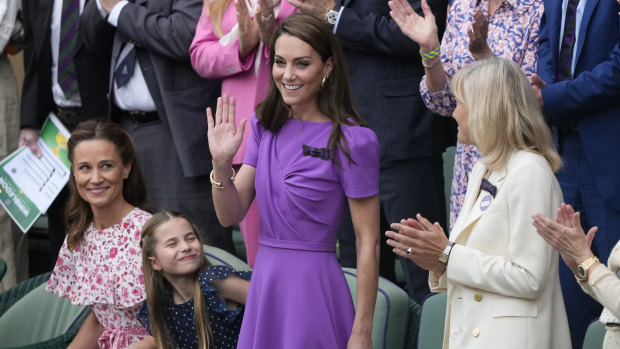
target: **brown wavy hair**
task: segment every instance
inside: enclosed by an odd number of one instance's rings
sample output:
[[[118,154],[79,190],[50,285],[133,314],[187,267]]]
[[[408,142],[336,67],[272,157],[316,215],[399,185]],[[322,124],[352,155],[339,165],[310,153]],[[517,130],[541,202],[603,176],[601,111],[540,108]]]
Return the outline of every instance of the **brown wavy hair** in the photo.
[[[342,133],[341,125],[355,125],[366,126],[365,122],[359,114],[354,106],[349,84],[348,75],[341,46],[333,33],[332,28],[323,21],[313,16],[297,13],[293,13],[283,21],[274,33],[270,46],[270,66],[274,66],[275,44],[279,37],[285,34],[298,38],[312,47],[319,55],[324,63],[331,57],[333,61],[333,70],[318,93],[317,103],[319,111],[328,116],[334,123],[328,141],[328,146],[332,162],[337,163],[336,151],[342,151],[350,161],[352,161],[346,139]],[[289,106],[285,104],[272,76],[266,98],[256,109],[257,117],[263,127],[273,133],[278,132],[288,120],[291,111]]]
[[[114,144],[116,150],[120,156],[124,165],[131,164],[131,170],[127,178],[123,182],[123,198],[130,204],[149,212],[146,198],[147,192],[139,166],[136,160],[136,152],[134,144],[130,137],[118,124],[108,121],[95,121],[91,120],[78,124],[68,141],[68,158],[72,165],[70,173],[69,186],[70,196],[65,211],[67,222],[67,246],[69,250],[73,251],[77,243],[83,239],[84,232],[93,220],[93,215],[90,204],[79,195],[73,171],[73,164],[74,152],[77,145],[84,141],[93,140],[105,140]]]
[[[176,211],[166,210],[153,215],[143,226],[140,244],[142,248],[143,270],[147,302],[149,311],[151,329],[157,348],[170,349],[176,348],[177,344],[173,342],[171,332],[164,318],[165,311],[163,306],[167,303],[166,296],[166,290],[172,288],[161,272],[152,268],[150,257],[155,257],[155,248],[157,241],[155,234],[163,224],[175,218],[185,219],[191,225],[198,240],[200,239],[197,229],[188,217]],[[209,349],[212,345],[212,334],[208,317],[207,306],[201,290],[199,277],[200,273],[212,265],[203,253],[203,259],[201,265],[194,275],[194,321],[200,349]]]

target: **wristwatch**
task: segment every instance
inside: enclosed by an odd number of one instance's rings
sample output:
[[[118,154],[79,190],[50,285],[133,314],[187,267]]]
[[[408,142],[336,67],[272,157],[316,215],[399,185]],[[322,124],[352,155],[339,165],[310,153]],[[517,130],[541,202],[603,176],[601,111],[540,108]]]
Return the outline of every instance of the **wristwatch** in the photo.
[[[339,14],[340,6],[336,4],[331,10],[327,12],[324,18],[325,22],[326,22],[333,27],[336,23],[338,19]]]
[[[443,252],[438,256],[438,261],[445,266],[447,266],[450,254],[452,249],[455,244],[454,242],[450,241],[449,241]]]
[[[589,270],[595,263],[599,262],[599,260],[596,256],[588,258],[584,261],[577,267],[577,271],[581,279],[585,281],[589,278]]]

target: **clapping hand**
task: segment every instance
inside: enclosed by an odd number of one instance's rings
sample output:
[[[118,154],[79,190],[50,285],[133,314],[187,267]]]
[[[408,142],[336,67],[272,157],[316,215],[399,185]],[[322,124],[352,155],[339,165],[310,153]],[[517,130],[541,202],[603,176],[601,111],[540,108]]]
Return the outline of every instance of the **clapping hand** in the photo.
[[[245,128],[246,119],[242,119],[238,127],[235,124],[235,100],[233,97],[223,96],[218,98],[217,103],[217,107],[214,120],[211,108],[207,108],[208,134],[208,141],[210,150],[214,164],[217,163],[222,165],[222,167],[230,167],[233,158],[240,146],[242,141]]]
[[[257,21],[260,31],[260,39],[262,43],[266,46],[270,44],[273,34],[277,28],[276,19],[275,13],[273,8],[273,4],[271,0],[259,0],[259,5],[257,8],[255,15],[255,20]]]
[[[430,52],[439,46],[439,42],[435,18],[426,0],[422,0],[422,8],[424,17],[417,14],[406,0],[392,0],[387,3],[391,9],[390,15],[405,35],[417,43],[420,47],[422,52]]]
[[[593,240],[598,227],[593,227],[585,234],[580,222],[580,213],[575,211],[571,206],[563,203],[557,211],[557,216],[554,221],[542,214],[537,214],[532,217],[534,221],[532,223],[541,237],[554,248],[559,251],[566,264],[573,270],[582,262],[588,258],[594,256],[590,249]]]
[[[384,234],[388,237],[387,244],[393,247],[393,252],[403,257],[410,259],[423,269],[431,271],[439,271],[445,267],[438,261],[438,257],[444,250],[448,243],[448,239],[439,223],[432,223],[418,213],[415,219],[410,218],[406,220],[404,219],[399,223],[392,223],[391,227],[399,232],[388,231]]]
[[[239,26],[239,57],[243,59],[257,46],[260,39],[260,30],[257,21],[252,19],[249,14],[248,8],[245,0],[235,0],[236,15]]]
[[[472,26],[467,33],[469,37],[469,51],[476,60],[490,58],[493,54],[487,43],[488,29],[488,21],[480,9],[477,9],[473,16],[474,22],[473,20]]]

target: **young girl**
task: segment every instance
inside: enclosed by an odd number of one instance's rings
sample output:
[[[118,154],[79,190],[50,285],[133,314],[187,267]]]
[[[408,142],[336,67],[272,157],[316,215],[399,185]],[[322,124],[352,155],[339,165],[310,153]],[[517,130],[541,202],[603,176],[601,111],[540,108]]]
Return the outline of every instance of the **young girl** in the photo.
[[[184,215],[173,211],[164,211],[154,215],[143,227],[141,242],[143,257],[143,265],[147,302],[139,311],[138,318],[152,337],[141,344],[150,344],[159,348],[191,348],[212,349],[235,348],[241,324],[243,309],[247,297],[249,282],[241,278],[249,279],[250,272],[236,272],[227,266],[212,266],[206,257],[194,226]]]

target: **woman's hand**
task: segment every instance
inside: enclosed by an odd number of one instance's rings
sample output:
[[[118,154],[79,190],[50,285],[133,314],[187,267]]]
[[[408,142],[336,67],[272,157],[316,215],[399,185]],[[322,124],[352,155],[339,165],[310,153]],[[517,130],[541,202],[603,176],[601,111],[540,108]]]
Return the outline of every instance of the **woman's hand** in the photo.
[[[245,0],[235,0],[236,15],[239,26],[239,57],[243,59],[258,45],[260,38],[260,30],[257,21],[252,19],[250,16]]]
[[[218,164],[226,168],[230,167],[233,158],[241,144],[245,127],[246,119],[242,119],[238,127],[235,127],[235,99],[227,96],[218,97],[215,119],[214,121],[211,108],[207,108],[208,134],[209,149],[211,153],[214,165]]]
[[[372,342],[370,333],[364,333],[352,332],[352,333],[348,342],[347,349],[373,349]]]
[[[469,37],[469,50],[474,58],[477,60],[490,58],[494,54],[487,44],[488,28],[488,21],[480,9],[477,9],[473,16],[474,22],[473,20],[472,26],[467,33]]]
[[[391,10],[390,15],[405,35],[417,43],[420,47],[422,52],[426,53],[431,51],[439,46],[439,42],[435,18],[426,0],[422,0],[422,8],[424,17],[417,14],[406,0],[390,0],[388,3]]]
[[[448,239],[438,221],[433,224],[419,214],[416,215],[417,220],[410,218],[399,223],[390,224],[392,228],[398,230],[398,232],[388,231],[384,234],[388,237],[387,244],[393,247],[393,252],[403,257],[410,259],[423,269],[431,271],[441,271],[445,267],[438,260],[438,256],[443,252],[448,243]],[[412,253],[407,253],[410,248]]]
[[[586,235],[580,223],[580,213],[575,211],[571,206],[563,203],[557,212],[557,216],[555,221],[541,214],[533,215],[533,224],[541,237],[554,248],[559,251],[565,263],[573,270],[581,263],[594,255],[591,251],[590,247],[598,227],[592,227]]]
[[[277,26],[276,23],[276,18],[273,7],[273,2],[266,0],[259,0],[259,5],[256,11],[255,18],[258,24],[260,31],[260,39],[262,43],[266,46],[270,44],[273,34],[275,31]]]

